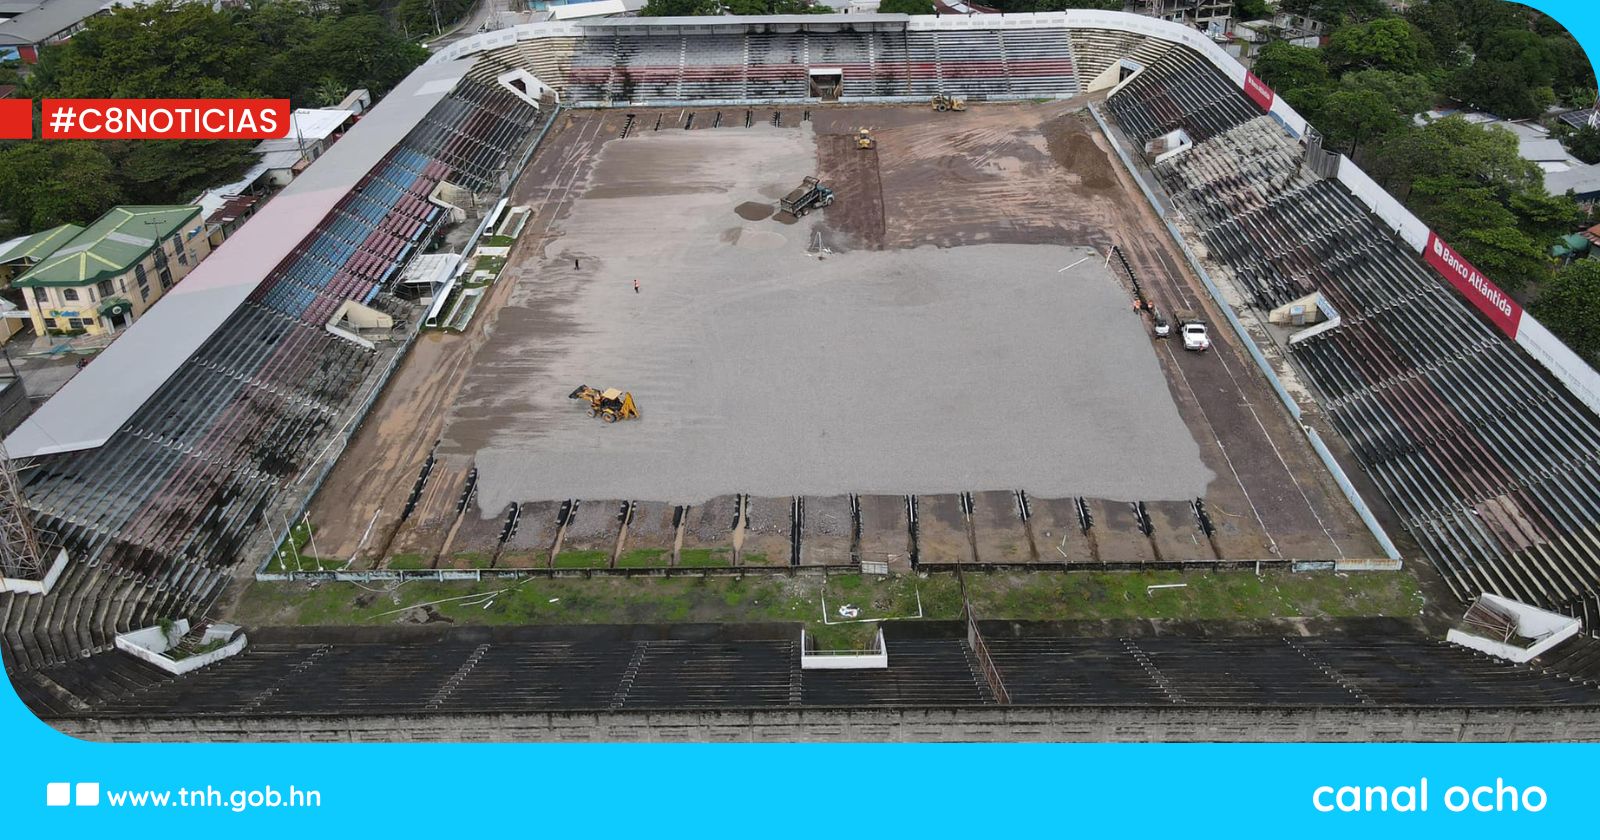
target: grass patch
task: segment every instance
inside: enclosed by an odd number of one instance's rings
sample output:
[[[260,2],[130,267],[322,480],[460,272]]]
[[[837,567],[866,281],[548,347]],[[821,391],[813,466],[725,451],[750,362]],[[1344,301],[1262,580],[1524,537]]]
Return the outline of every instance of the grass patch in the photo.
[[[759,575],[743,577],[623,578],[619,577],[462,581],[415,580],[390,585],[387,591],[373,592],[374,587],[332,582],[314,584],[255,581],[247,588],[231,618],[247,625],[369,625],[393,622],[399,614],[382,614],[449,598],[463,599],[436,604],[438,612],[458,623],[483,625],[668,623],[679,622],[788,622],[821,624],[821,578]],[[953,577],[941,575],[922,579],[911,576],[893,579],[887,588],[903,591],[890,597],[896,603],[915,599],[915,590],[921,589],[924,603],[946,604],[944,613],[928,612],[930,618],[952,619],[960,615]],[[493,602],[487,609],[483,605],[492,594]]]
[[[403,553],[393,555],[388,559],[387,568],[395,570],[420,570],[430,568],[428,561],[420,553]]]
[[[482,237],[479,244],[491,247],[509,247],[515,243],[516,239],[510,236],[496,234]]]
[[[824,593],[832,621],[842,621],[837,608],[847,603],[861,610],[856,618],[888,618],[914,615],[919,594],[925,619],[954,619],[960,616],[959,590],[954,576],[940,573],[921,578],[911,575],[882,578],[862,575],[786,576],[635,578],[604,576],[595,578],[461,581],[409,581],[382,592],[345,583],[252,582],[231,618],[247,625],[302,624],[380,624],[395,619],[379,613],[447,598],[470,597],[437,605],[439,612],[460,624],[555,624],[693,622],[801,622],[820,627]],[[1424,603],[1415,578],[1407,572],[1307,573],[1272,572],[1259,578],[1249,571],[1207,572],[1051,572],[968,575],[968,592],[981,618],[1056,621],[1149,618],[1208,620],[1301,617],[1417,616]],[[829,628],[828,646],[846,644],[859,630]],[[568,562],[592,562],[604,552],[572,552]],[[1146,593],[1146,585],[1187,582],[1187,587]],[[628,562],[649,562],[643,548]],[[419,555],[400,555],[395,561],[421,562]],[[864,629],[869,623],[832,626]],[[492,592],[493,604],[483,607]]]
[[[606,551],[594,550],[572,550],[562,552],[556,556],[554,563],[555,568],[603,568],[609,565],[611,553]]]
[[[670,556],[666,549],[652,548],[650,549],[635,549],[624,552],[618,557],[616,564],[618,568],[640,568],[665,566],[669,564]]]
[[[869,649],[877,634],[879,626],[877,622],[825,625],[818,622],[810,622],[806,628],[806,633],[813,640],[818,651],[864,651]]]
[[[732,551],[727,549],[682,549],[679,554],[678,566],[696,568],[730,566],[732,562]]]
[[[307,522],[303,520],[291,528],[289,534],[279,546],[272,560],[268,562],[265,571],[272,573],[280,573],[341,567],[343,562],[318,558],[304,550],[312,538],[313,530]]]
[[[474,269],[490,272],[496,276],[500,273],[507,261],[506,257],[494,256],[479,256],[475,258]]]
[[[490,568],[494,555],[484,552],[471,551],[467,552],[458,552],[452,556],[457,562],[465,562],[467,568],[483,570]]]
[[[1258,577],[1249,571],[1152,571],[1148,572],[1089,572],[1060,575],[1026,574],[971,574],[967,579],[969,596],[980,617],[1037,620],[1084,620],[1153,618],[1186,619],[1247,619],[1297,617],[1415,616],[1423,609],[1423,599],[1414,576],[1406,572],[1307,573],[1272,571]],[[1147,592],[1147,585],[1186,583],[1185,587]]]

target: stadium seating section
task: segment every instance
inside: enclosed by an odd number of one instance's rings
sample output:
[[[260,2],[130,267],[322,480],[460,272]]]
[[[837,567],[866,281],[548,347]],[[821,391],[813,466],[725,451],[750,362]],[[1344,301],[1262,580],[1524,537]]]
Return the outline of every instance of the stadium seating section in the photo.
[[[1512,342],[1479,315],[1337,181],[1320,179],[1303,166],[1301,146],[1272,117],[1264,116],[1214,69],[1175,49],[1109,99],[1109,109],[1136,144],[1182,126],[1198,145],[1154,167],[1156,177],[1209,253],[1261,313],[1313,292],[1321,292],[1341,316],[1341,326],[1290,346],[1292,357],[1354,453],[1459,598],[1465,601],[1486,590],[1578,616],[1591,625],[1600,615],[1600,430],[1593,415]]]
[[[344,300],[360,300],[403,317],[408,310],[385,292],[405,261],[425,243],[442,210],[426,198],[441,179],[482,191],[494,186],[509,153],[527,141],[536,109],[504,89],[469,82],[460,87],[379,163],[110,441],[97,449],[45,458],[27,474],[25,490],[40,527],[61,537],[74,559],[48,597],[0,595],[0,620],[8,669],[65,660],[108,645],[114,634],[166,617],[202,613],[243,558],[241,549],[250,537],[282,532],[282,524],[262,526],[262,514],[286,492],[306,494],[311,483],[299,480],[339,432],[376,372],[377,353],[328,333],[322,326]]]
[[[963,640],[956,638],[898,638],[890,626],[890,668],[870,671],[801,670],[797,640],[685,641],[681,640],[465,641],[468,630],[421,642],[254,643],[244,654],[176,678],[119,652],[102,653],[76,663],[12,677],[23,700],[42,716],[386,714],[457,712],[498,713],[560,709],[740,708],[982,705],[994,701]],[[1263,707],[1600,705],[1600,686],[1553,666],[1508,664],[1456,646],[1414,638],[1075,638],[1022,636],[989,639],[988,645],[1013,704]]]
[[[842,100],[926,96],[941,92],[976,99],[1071,95],[1080,89],[1067,29],[1040,28],[1035,30],[764,32],[721,34],[634,34],[617,31],[593,34],[579,41],[563,80],[568,102],[656,103],[699,101],[801,101],[810,95],[809,71],[835,68],[842,74]],[[560,66],[545,64],[560,77]]]

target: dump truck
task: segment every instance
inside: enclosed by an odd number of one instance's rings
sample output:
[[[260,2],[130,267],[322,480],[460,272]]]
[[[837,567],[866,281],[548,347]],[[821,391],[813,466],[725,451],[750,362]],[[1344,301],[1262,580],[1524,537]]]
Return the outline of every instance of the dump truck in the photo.
[[[963,98],[941,93],[933,95],[929,102],[933,109],[940,112],[953,111],[965,111],[967,107]]]
[[[589,404],[590,417],[597,417],[608,423],[613,423],[618,420],[637,419],[640,415],[631,393],[614,388],[599,390],[586,385],[580,385],[568,397],[572,399],[583,400]]]
[[[804,215],[814,208],[825,207],[832,203],[835,196],[832,190],[822,185],[815,176],[807,176],[799,186],[780,201],[780,209],[798,218]]]
[[[857,141],[857,148],[861,150],[871,150],[875,148],[876,144],[875,138],[872,137],[869,128],[863,127],[858,130]]]

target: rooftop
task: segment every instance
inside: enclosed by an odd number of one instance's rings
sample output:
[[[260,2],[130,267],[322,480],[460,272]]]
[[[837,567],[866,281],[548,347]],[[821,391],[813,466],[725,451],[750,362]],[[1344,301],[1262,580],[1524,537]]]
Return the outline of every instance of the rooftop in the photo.
[[[560,21],[565,20],[623,14],[640,10],[644,4],[641,0],[594,0],[590,2],[579,2],[550,7],[551,19]]]
[[[341,128],[355,116],[349,109],[295,109],[291,115],[291,125],[286,137],[263,140],[253,150],[258,154],[285,151],[300,153],[302,142],[308,144],[323,141]]]
[[[53,253],[70,239],[85,229],[81,226],[70,224],[63,224],[7,243],[0,252],[0,264],[4,264],[24,260],[31,264],[39,262]]]
[[[25,12],[0,24],[0,45],[25,45],[38,44],[115,4],[115,0],[49,0],[33,10]]]
[[[1547,191],[1554,195],[1560,195],[1570,190],[1580,196],[1600,193],[1600,164],[1573,167],[1564,171],[1547,173],[1545,177],[1545,186]]]
[[[120,206],[112,209],[56,249],[12,284],[21,287],[64,287],[88,285],[125,272],[145,257],[158,242],[178,231],[188,222],[198,216],[200,207],[191,205],[173,206]]]

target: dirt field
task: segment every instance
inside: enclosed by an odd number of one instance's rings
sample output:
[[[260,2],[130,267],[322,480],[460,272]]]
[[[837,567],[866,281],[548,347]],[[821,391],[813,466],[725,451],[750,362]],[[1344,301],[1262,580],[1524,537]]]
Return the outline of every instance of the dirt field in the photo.
[[[760,538],[791,497],[863,493],[858,550],[898,558],[906,538],[873,527],[906,518],[899,494],[976,493],[975,504],[953,495],[924,497],[919,525],[924,560],[1144,562],[1160,559],[1373,557],[1377,548],[1214,312],[1214,352],[1194,355],[1150,337],[1123,284],[1103,267],[1105,250],[1117,243],[1163,310],[1208,311],[1151,213],[1076,104],[978,106],[964,114],[935,114],[919,108],[843,108],[768,112],[722,111],[680,112],[578,112],[565,117],[518,184],[512,199],[535,213],[467,334],[423,336],[311,511],[321,554],[369,565],[393,554],[420,555],[424,565],[546,565],[568,524],[578,541],[562,545],[562,565],[674,556],[690,548],[712,559],[783,551],[779,530]],[[645,419],[609,428],[589,419],[565,394],[580,382],[633,389]],[[812,171],[838,192],[836,205],[799,221],[773,213],[777,198]],[[837,562],[851,539],[815,522],[796,527],[820,542],[799,548],[797,562]],[[402,525],[398,516],[430,451],[438,459],[418,513]],[[480,475],[467,526],[448,521],[472,465]],[[777,506],[745,535],[737,493]],[[522,521],[495,561],[494,545],[515,504]],[[628,500],[640,500],[639,544],[627,542]],[[872,126],[879,148],[862,153],[851,138],[858,126]],[[1201,497],[1217,531],[1201,534],[1190,503]],[[1019,488],[1035,497],[1027,523],[1009,496]],[[565,520],[564,499],[598,500]],[[1081,533],[1081,510],[1096,518],[1093,532]]]

